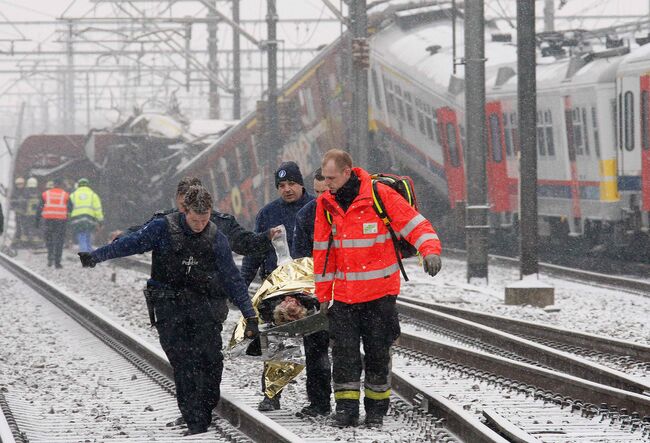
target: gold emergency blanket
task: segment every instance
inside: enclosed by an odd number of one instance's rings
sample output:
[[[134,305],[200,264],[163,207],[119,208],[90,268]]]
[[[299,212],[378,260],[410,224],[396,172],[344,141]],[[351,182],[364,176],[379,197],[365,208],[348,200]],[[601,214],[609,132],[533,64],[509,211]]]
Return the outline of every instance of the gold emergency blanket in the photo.
[[[313,272],[313,259],[308,257],[293,260],[276,268],[264,281],[252,299],[252,304],[259,318],[258,305],[264,300],[286,294],[300,292],[314,295],[315,286]],[[303,370],[304,365],[292,362],[271,360],[266,362],[264,366],[264,375],[266,389],[265,393],[268,397],[272,398]],[[234,330],[229,345],[229,349],[233,349],[237,345],[245,340],[244,334],[245,330],[245,320],[242,316]]]

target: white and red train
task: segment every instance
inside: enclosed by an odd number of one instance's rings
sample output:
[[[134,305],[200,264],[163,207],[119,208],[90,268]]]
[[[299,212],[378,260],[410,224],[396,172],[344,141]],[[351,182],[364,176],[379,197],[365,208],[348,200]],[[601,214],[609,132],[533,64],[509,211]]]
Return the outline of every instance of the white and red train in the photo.
[[[540,234],[563,238],[587,238],[590,244],[647,246],[650,204],[650,51],[650,45],[581,52],[573,48],[574,54],[561,57],[538,57],[537,122],[538,180]],[[443,225],[450,221],[439,218],[441,211],[455,208],[467,198],[464,141],[464,80],[453,72],[451,12],[448,6],[434,6],[425,8],[385,11],[382,16],[375,16],[370,43],[369,95],[372,144],[370,170],[393,170],[416,177],[419,196],[427,209],[437,211],[436,224]],[[175,177],[197,174],[212,188],[221,207],[244,221],[253,221],[258,208],[275,197],[271,173],[281,160],[296,160],[307,177],[319,165],[321,154],[332,147],[345,147],[350,119],[349,67],[346,54],[349,43],[345,35],[325,49],[280,91],[283,148],[278,156],[270,156],[260,140],[261,119],[253,112],[215,143],[179,170]],[[516,46],[502,38],[491,39],[494,30],[488,22],[486,34],[486,80],[487,168],[490,223],[494,233],[516,234],[518,214],[518,142],[516,104]],[[458,47],[462,49],[462,17],[457,26]]]

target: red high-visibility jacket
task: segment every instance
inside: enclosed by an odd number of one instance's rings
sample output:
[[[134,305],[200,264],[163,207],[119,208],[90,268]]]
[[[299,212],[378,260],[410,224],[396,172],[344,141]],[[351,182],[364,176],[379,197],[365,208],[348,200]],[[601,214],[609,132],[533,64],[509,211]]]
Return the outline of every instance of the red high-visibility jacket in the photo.
[[[42,218],[47,219],[68,219],[68,204],[69,194],[65,191],[59,188],[53,188],[42,193],[43,207],[41,214]]]
[[[361,168],[352,168],[360,180],[359,193],[345,213],[329,191],[318,197],[314,230],[314,246],[313,253],[314,261],[315,293],[321,303],[333,299],[349,304],[367,302],[389,295],[397,295],[400,290],[400,273],[394,248],[390,234],[372,206],[371,180],[369,174]],[[433,226],[395,191],[386,185],[378,184],[377,189],[391,220],[391,224],[396,233],[414,245],[422,256],[441,253],[441,244]],[[330,233],[332,233],[334,241],[330,250],[324,277],[323,272]],[[325,209],[332,215],[332,224],[327,220]]]

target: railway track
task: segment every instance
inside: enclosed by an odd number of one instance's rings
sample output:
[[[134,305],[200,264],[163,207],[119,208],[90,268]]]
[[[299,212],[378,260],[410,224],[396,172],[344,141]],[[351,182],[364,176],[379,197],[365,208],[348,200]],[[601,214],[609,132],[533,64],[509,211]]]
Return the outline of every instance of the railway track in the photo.
[[[214,439],[218,435],[229,441],[260,441],[295,442],[302,441],[317,442],[334,441],[352,433],[355,441],[398,441],[423,439],[429,441],[505,442],[496,433],[483,425],[474,417],[452,404],[437,404],[432,400],[426,409],[407,403],[400,395],[403,389],[408,398],[421,393],[415,380],[403,379],[391,406],[391,411],[382,430],[360,428],[349,431],[340,430],[324,424],[322,420],[303,420],[284,410],[263,414],[254,409],[259,397],[242,392],[236,379],[225,376],[222,388],[222,398],[218,410],[219,415],[225,419],[215,421],[216,431],[211,428],[209,438]],[[36,291],[106,343],[126,361],[126,366],[138,364],[146,377],[156,383],[169,399],[173,399],[173,384],[171,380],[171,369],[161,351],[148,344],[86,305],[82,301],[49,283],[0,253],[0,263],[17,275]],[[26,420],[20,402],[10,401],[2,408],[6,416],[17,424],[17,439],[23,435],[31,441],[55,441],[50,438],[42,440],[35,439],[33,432],[40,432]],[[164,427],[158,422],[154,427],[173,440],[178,438],[179,433]],[[61,425],[62,432],[70,436],[84,435],[83,431],[67,425]],[[136,434],[131,441],[151,441],[151,436],[143,437]],[[432,415],[433,411],[439,411],[439,415]],[[152,428],[145,431],[151,434]]]
[[[650,280],[645,280],[638,278],[627,277],[596,272],[553,264],[540,262],[538,266],[539,270],[550,276],[556,276],[610,288],[614,288],[636,293],[645,296],[650,296]],[[516,258],[494,255],[489,255],[490,262],[511,267],[517,267],[520,261]],[[444,255],[450,257],[462,260],[466,260],[466,255],[465,251],[454,249],[445,249]]]

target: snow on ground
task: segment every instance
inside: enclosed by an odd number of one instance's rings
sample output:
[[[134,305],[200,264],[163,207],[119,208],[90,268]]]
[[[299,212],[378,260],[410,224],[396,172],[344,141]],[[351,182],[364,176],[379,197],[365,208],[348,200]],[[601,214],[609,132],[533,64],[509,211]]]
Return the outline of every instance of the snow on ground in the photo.
[[[402,294],[411,297],[528,320],[650,344],[650,334],[644,326],[650,312],[650,298],[615,290],[600,288],[544,276],[544,281],[554,286],[557,312],[547,312],[543,309],[530,306],[507,306],[503,303],[505,285],[518,280],[518,269],[491,266],[489,283],[474,280],[471,285],[466,283],[465,264],[459,260],[444,257],[442,272],[433,279],[425,274],[415,258],[405,262],[410,281],[403,283]],[[96,308],[109,314],[121,324],[159,347],[156,330],[148,326],[148,318],[142,292],[147,276],[138,271],[124,269],[110,263],[103,263],[92,269],[83,269],[74,250],[64,250],[63,270],[47,267],[44,250],[27,251],[21,249],[16,259],[39,274],[87,300]],[[261,399],[259,383],[262,366],[260,362],[243,359],[232,360],[226,355],[224,375],[224,387],[226,391],[245,390],[256,394]],[[297,412],[306,403],[303,372],[296,381],[285,388],[282,398],[282,408]],[[237,311],[232,310],[224,326],[223,339],[226,344],[239,315]],[[346,433],[332,427],[332,436],[346,439]],[[376,431],[380,441],[392,437]],[[315,426],[322,423],[311,423]]]
[[[406,260],[406,270],[410,280],[402,284],[402,295],[434,302],[449,303],[462,308],[525,320],[549,324],[565,328],[623,339],[650,345],[650,331],[646,326],[650,313],[650,298],[628,292],[592,286],[582,283],[541,275],[541,281],[555,287],[555,306],[558,312],[548,312],[544,309],[532,306],[513,306],[504,304],[505,286],[519,280],[519,269],[500,267],[489,264],[489,281],[473,279],[471,284],[467,283],[465,261],[443,257],[442,271],[434,279],[424,273],[415,258]]]

